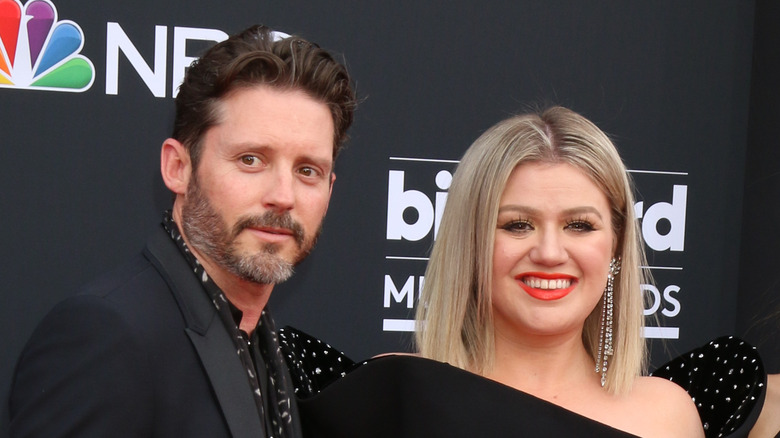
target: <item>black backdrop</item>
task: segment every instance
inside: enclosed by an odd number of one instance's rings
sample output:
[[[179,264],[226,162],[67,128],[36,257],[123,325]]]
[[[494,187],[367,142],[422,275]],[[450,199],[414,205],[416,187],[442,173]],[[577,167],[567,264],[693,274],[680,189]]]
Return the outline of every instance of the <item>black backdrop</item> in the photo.
[[[737,324],[737,333],[758,347],[770,372],[780,373],[780,343],[777,338],[780,333],[780,254],[780,228],[776,227],[780,219],[780,138],[777,133],[780,122],[780,83],[780,28],[776,25],[780,20],[780,3],[769,1],[761,1],[756,4],[755,33],[749,123],[744,186],[743,218],[740,255]]]
[[[411,348],[407,324],[424,270],[426,254],[433,240],[433,222],[446,193],[448,172],[469,144],[491,124],[531,105],[562,104],[586,115],[614,138],[636,182],[651,271],[657,286],[644,290],[648,298],[654,364],[721,334],[745,334],[765,352],[771,371],[780,372],[780,353],[769,335],[778,329],[770,311],[778,307],[776,254],[780,162],[772,129],[780,117],[776,103],[778,95],[778,8],[769,1],[710,0],[593,2],[580,0],[467,2],[413,2],[349,1],[308,4],[258,1],[152,0],[92,2],[53,0],[59,20],[72,20],[82,28],[85,42],[81,54],[94,63],[94,84],[82,93],[0,88],[0,191],[2,247],[0,254],[0,347],[0,396],[5,400],[15,360],[34,326],[55,302],[77,291],[78,286],[137,252],[171,200],[159,177],[159,147],[172,127],[172,78],[176,77],[177,52],[188,29],[216,29],[231,33],[257,22],[306,37],[345,57],[362,99],[350,141],[337,166],[337,180],[321,243],[290,282],[276,287],[271,302],[278,324],[291,324],[324,338],[354,358]],[[158,80],[153,93],[126,45],[117,53],[118,28]],[[186,40],[185,56],[196,56],[210,41]]]

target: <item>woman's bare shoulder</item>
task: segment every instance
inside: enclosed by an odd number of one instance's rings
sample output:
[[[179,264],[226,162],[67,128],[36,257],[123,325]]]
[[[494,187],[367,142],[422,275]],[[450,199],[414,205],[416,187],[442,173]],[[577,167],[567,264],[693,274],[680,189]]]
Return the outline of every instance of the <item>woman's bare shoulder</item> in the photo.
[[[655,420],[660,436],[703,437],[704,433],[701,421],[693,401],[687,392],[680,386],[668,380],[656,377],[639,377],[635,382],[630,398],[645,412],[655,412],[652,416]]]
[[[419,353],[396,352],[395,352],[389,352],[385,353],[382,353],[372,357],[372,359],[374,359],[389,356],[408,356],[421,357]]]
[[[767,374],[766,398],[758,419],[750,432],[749,438],[762,438],[775,437],[780,431],[780,418],[777,414],[780,409],[780,374]]]

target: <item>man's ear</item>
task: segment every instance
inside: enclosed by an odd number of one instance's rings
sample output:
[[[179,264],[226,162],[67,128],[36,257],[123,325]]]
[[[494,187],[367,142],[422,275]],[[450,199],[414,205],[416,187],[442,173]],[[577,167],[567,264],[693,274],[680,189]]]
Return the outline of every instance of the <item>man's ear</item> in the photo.
[[[326,214],[327,212],[332,193],[333,186],[336,179],[336,177],[335,173],[331,172],[330,177],[330,179],[328,191],[328,201],[326,205],[325,212]]]
[[[162,178],[166,186],[174,193],[178,195],[185,195],[188,187],[192,172],[191,162],[189,153],[182,143],[173,138],[169,138],[164,141],[161,151],[161,170]]]

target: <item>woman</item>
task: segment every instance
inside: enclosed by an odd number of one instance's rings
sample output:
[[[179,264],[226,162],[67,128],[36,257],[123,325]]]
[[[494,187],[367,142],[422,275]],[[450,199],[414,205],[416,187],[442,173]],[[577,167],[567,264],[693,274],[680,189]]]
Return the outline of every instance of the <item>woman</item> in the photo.
[[[750,433],[749,438],[765,438],[780,437],[780,374],[767,374],[766,398],[757,421]]]
[[[451,364],[531,394],[592,419],[641,436],[695,436],[703,434],[691,399],[678,386],[657,378],[641,377],[645,360],[644,342],[640,335],[643,319],[641,290],[643,255],[630,181],[618,153],[606,135],[585,118],[565,108],[555,107],[541,113],[514,117],[497,124],[477,140],[462,158],[450,188],[447,204],[425,277],[425,286],[419,306],[417,342],[422,356]]]
[[[704,434],[691,398],[679,386],[658,378],[644,377],[644,341],[640,338],[643,316],[640,288],[643,253],[633,209],[632,189],[624,165],[609,139],[592,123],[572,111],[557,106],[540,113],[517,116],[498,123],[475,141],[462,159],[455,174],[425,278],[425,284],[418,308],[417,344],[421,358],[397,356],[372,360],[300,404],[304,425],[313,436],[455,436],[601,436],[694,437]]]

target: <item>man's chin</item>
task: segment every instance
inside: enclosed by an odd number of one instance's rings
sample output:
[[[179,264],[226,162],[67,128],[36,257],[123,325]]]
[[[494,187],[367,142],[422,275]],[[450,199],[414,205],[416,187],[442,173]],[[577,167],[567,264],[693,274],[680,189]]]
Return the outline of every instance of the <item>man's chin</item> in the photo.
[[[241,257],[234,261],[228,268],[236,275],[244,280],[260,284],[277,284],[285,281],[294,273],[293,264],[286,260],[273,254],[265,253],[259,253],[252,256]]]
[[[306,242],[302,248],[293,242],[285,242],[285,244],[267,243],[268,242],[257,245],[249,245],[245,244],[235,248],[235,253],[243,257],[255,257],[263,254],[273,256],[294,266],[299,264],[309,255],[313,245]]]

